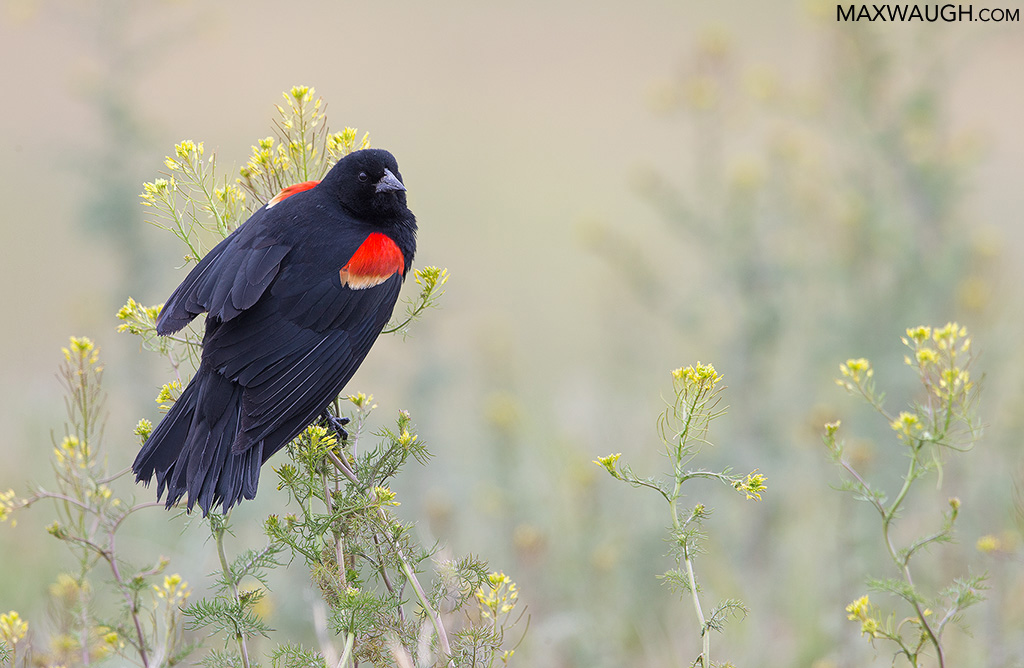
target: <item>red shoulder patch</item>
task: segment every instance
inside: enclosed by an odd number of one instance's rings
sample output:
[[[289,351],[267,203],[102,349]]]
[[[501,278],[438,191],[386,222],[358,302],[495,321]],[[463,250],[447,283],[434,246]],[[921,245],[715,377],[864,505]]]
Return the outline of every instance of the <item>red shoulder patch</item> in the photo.
[[[267,208],[270,208],[279,202],[295,194],[315,187],[320,182],[314,180],[288,186],[283,189],[266,204]]]
[[[354,289],[363,289],[379,285],[395,274],[404,275],[404,256],[393,240],[380,232],[372,232],[359,247],[345,266],[341,268],[339,273],[342,285]]]

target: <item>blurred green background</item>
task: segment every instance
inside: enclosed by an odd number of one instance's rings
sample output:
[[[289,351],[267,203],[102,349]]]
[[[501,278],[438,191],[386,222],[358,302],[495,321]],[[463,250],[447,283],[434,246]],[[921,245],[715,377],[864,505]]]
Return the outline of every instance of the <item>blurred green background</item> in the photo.
[[[128,297],[159,304],[182,278],[180,250],[170,235],[144,224],[137,192],[163,169],[163,157],[181,139],[203,140],[222,166],[243,164],[255,139],[268,135],[281,92],[298,83],[317,87],[333,130],[352,125],[397,155],[421,229],[416,265],[439,264],[452,273],[441,307],[415,326],[412,338],[383,337],[348,388],[376,396],[380,425],[408,408],[436,458],[401,482],[402,514],[444,552],[479,554],[519,583],[531,627],[516,657],[526,666],[683,666],[700,653],[692,611],[655,579],[669,566],[664,539],[668,518],[656,497],[611,481],[591,460],[620,450],[639,472],[660,470],[655,422],[674,367],[709,361],[726,377],[729,414],[713,425],[706,465],[764,472],[770,489],[760,504],[697,482],[691,498],[713,505],[708,555],[696,564],[710,598],[741,597],[751,614],[715,638],[716,654],[744,666],[889,666],[889,651],[871,649],[842,609],[865,591],[864,575],[889,576],[871,509],[833,490],[839,479],[820,444],[821,424],[842,417],[866,471],[891,486],[904,466],[890,436],[832,382],[841,360],[869,356],[895,408],[913,398],[899,338],[905,327],[957,320],[971,328],[980,357],[986,436],[974,452],[950,460],[942,487],[905,514],[909,531],[925,532],[949,494],[963,498],[958,542],[926,557],[938,582],[970,568],[993,576],[989,600],[969,615],[973,639],[953,628],[947,639],[961,666],[1024,666],[1024,578],[1020,540],[1022,353],[1024,90],[1024,27],[1019,23],[837,24],[834,5],[814,2],[534,2],[240,3],[4,0],[0,17],[4,139],[0,175],[3,218],[0,490],[45,478],[52,434],[59,432],[64,409],[54,373],[68,335],[88,335],[103,348],[108,393],[107,449],[113,470],[129,465],[137,446],[130,432],[139,417],[157,418],[154,396],[169,371],[129,336],[116,334],[114,314]],[[64,549],[45,533],[46,509],[40,506],[0,529],[0,608],[44,621],[47,586],[61,569]],[[132,535],[140,552],[161,551],[196,588],[213,565],[205,530],[196,524],[179,536],[139,523]],[[272,625],[300,638],[310,634],[310,601],[299,574],[280,573],[283,588],[270,597]],[[285,502],[265,477],[259,498],[234,514],[240,542],[260,542],[260,520]],[[1000,548],[981,553],[974,543],[990,534]]]

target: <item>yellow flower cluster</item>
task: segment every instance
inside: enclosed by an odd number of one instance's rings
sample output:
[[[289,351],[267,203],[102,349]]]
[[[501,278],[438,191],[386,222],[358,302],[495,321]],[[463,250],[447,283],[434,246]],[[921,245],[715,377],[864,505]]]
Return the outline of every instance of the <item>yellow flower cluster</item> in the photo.
[[[402,505],[396,500],[397,496],[395,492],[388,487],[379,486],[375,486],[372,491],[377,504],[384,506],[397,506]]]
[[[145,442],[153,432],[154,426],[152,422],[145,418],[141,418],[132,432],[139,437],[141,442]]]
[[[934,329],[924,326],[908,329],[902,342],[913,350],[913,355],[905,356],[905,364],[916,366],[923,381],[932,393],[949,406],[968,401],[968,395],[975,388],[969,372],[971,341],[966,328],[955,322],[949,322],[944,327]]]
[[[121,322],[117,329],[118,332],[139,335],[148,332],[155,331],[155,322],[163,305],[145,306],[130,297],[127,303],[118,310],[116,316]]]
[[[449,276],[447,268],[440,268],[436,266],[427,266],[422,268],[414,270],[414,277],[416,285],[425,285],[431,288],[438,286],[443,286],[448,280]]]
[[[403,429],[401,433],[398,436],[398,442],[404,449],[408,449],[412,445],[418,440],[418,435],[409,433],[408,429]]]
[[[244,209],[246,202],[246,196],[244,191],[235,184],[227,184],[222,188],[215,188],[213,192],[215,202],[228,214],[233,218]]]
[[[168,411],[176,400],[179,398],[182,390],[182,385],[180,381],[176,380],[163,385],[155,400],[159,405],[160,410],[164,411]]]
[[[921,435],[922,425],[920,419],[916,414],[903,411],[890,423],[890,427],[897,433],[899,439],[908,442],[916,439]]]
[[[1002,546],[1001,542],[997,536],[989,534],[978,539],[976,543],[976,548],[983,553],[991,553],[999,551]]]
[[[275,139],[269,136],[257,141],[256,145],[252,147],[252,153],[246,165],[240,168],[240,175],[242,179],[248,180],[266,174],[272,174],[284,171],[290,166],[291,162],[283,145],[278,145],[274,151]]]
[[[160,206],[165,209],[170,203],[174,193],[177,191],[177,184],[174,178],[166,179],[160,178],[153,181],[143,183],[143,191],[140,195],[143,205],[149,207]]]
[[[355,145],[357,132],[355,128],[347,127],[342,131],[329,134],[327,138],[327,150],[332,159],[337,160],[356,149]],[[364,133],[360,143],[359,149],[369,148],[370,144],[369,133]]]
[[[54,599],[58,599],[61,603],[67,607],[74,606],[82,594],[88,595],[91,589],[90,585],[87,580],[80,581],[68,573],[62,573],[57,577],[57,581],[49,586],[49,593]]]
[[[10,516],[12,511],[21,506],[21,502],[12,488],[4,492],[0,492],[0,523],[6,521]],[[16,526],[16,520],[12,519],[11,524],[12,527]]]
[[[767,490],[766,478],[756,470],[747,475],[745,479],[738,479],[733,484],[735,489],[745,494],[747,500],[761,500],[761,494]]]
[[[677,381],[682,381],[693,386],[699,390],[713,388],[721,379],[721,375],[717,373],[712,364],[702,364],[698,362],[697,364],[678,368],[672,371],[673,378]]]
[[[352,403],[357,408],[361,410],[373,410],[378,406],[373,401],[373,395],[368,395],[362,392],[359,392],[355,394],[347,397],[348,401]]]
[[[499,616],[509,613],[515,608],[518,596],[517,585],[506,575],[502,572],[493,572],[488,575],[486,583],[478,588],[475,592],[483,618],[495,619]]]
[[[70,337],[70,342],[68,347],[61,348],[66,361],[75,363],[82,362],[92,365],[98,361],[98,349],[90,339],[86,337]]]
[[[88,467],[92,462],[90,449],[87,443],[83,442],[76,436],[69,435],[64,437],[59,445],[53,449],[56,462],[61,465],[69,465],[84,469]]]
[[[7,613],[0,615],[0,638],[10,646],[14,646],[27,635],[28,627],[28,623],[21,619],[18,612],[12,610]]]
[[[849,621],[861,621],[861,631],[862,635],[868,635],[873,638],[877,637],[881,637],[880,624],[877,616],[878,612],[877,608],[870,603],[869,597],[866,595],[850,603],[846,608]]]
[[[617,477],[618,473],[616,467],[616,463],[621,456],[622,453],[614,453],[604,457],[600,457],[593,462],[603,467],[611,474]]]
[[[854,359],[848,359],[846,363],[840,365],[840,371],[843,377],[848,378],[849,382],[841,379],[837,379],[837,383],[849,389],[862,383],[873,376],[873,370],[869,361],[864,358],[858,358]]]
[[[191,160],[204,155],[204,146],[203,142],[195,142],[191,140],[185,140],[175,146],[175,153],[176,157],[182,160]],[[165,160],[169,163],[174,160],[169,157]],[[170,164],[167,166],[173,169]]]
[[[191,595],[191,590],[179,574],[175,574],[164,576],[164,581],[162,586],[154,585],[152,587],[156,596],[161,599],[167,600],[169,605],[177,605],[185,601]]]

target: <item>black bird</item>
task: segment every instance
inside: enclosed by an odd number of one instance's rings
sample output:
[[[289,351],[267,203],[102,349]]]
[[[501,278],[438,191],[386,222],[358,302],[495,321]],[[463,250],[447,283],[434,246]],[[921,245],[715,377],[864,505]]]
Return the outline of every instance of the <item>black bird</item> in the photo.
[[[157,321],[157,332],[164,336],[179,330],[201,313],[207,313],[201,360],[195,376],[143,446],[132,467],[137,480],[147,483],[156,475],[158,499],[165,493],[168,509],[187,494],[189,511],[197,503],[205,515],[219,503],[225,512],[241,500],[255,498],[261,465],[314,421],[346,385],[389,320],[415,252],[416,221],[406,202],[406,191],[394,157],[387,151],[369,148],[345,156],[319,181],[289,186],[209,252],[165,302]]]

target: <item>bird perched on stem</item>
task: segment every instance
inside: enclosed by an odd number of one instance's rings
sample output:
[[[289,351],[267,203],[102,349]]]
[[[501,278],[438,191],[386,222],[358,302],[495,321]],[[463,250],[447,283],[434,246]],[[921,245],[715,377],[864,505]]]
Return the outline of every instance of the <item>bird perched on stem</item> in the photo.
[[[225,512],[243,499],[255,498],[261,465],[307,427],[343,389],[390,318],[415,252],[416,221],[406,202],[406,190],[393,155],[382,149],[365,149],[342,157],[320,182],[312,181],[287,187],[215,247],[193,269],[160,309],[156,331],[163,336],[178,331],[201,313],[207,313],[200,366],[189,384],[144,444],[132,466],[137,480],[148,484],[155,474],[158,499],[165,493],[168,509],[187,494],[189,511],[197,503],[205,515],[219,504]]]

